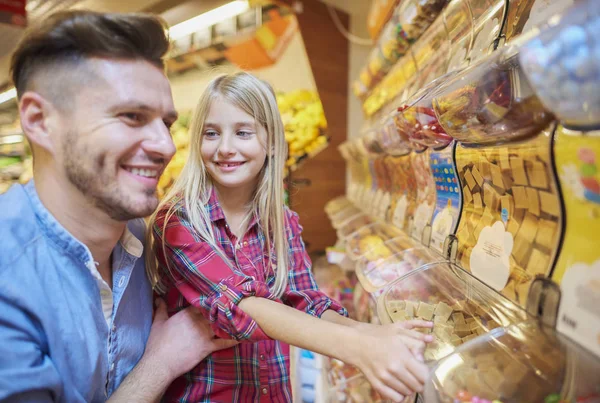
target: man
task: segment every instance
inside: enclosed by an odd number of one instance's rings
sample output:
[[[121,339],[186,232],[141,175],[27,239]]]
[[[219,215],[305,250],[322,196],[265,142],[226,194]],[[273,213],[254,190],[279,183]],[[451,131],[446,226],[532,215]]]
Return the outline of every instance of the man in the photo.
[[[194,310],[182,311],[168,319],[164,305],[159,303],[153,324],[153,295],[144,268],[144,218],[157,207],[156,183],[175,151],[168,129],[177,118],[162,60],[169,46],[163,22],[149,15],[107,14],[78,11],[56,14],[25,34],[13,56],[11,70],[18,95],[22,128],[31,145],[34,158],[34,181],[25,186],[13,186],[0,200],[0,401],[39,402],[88,402],[109,401],[145,402],[157,400],[173,379],[187,371],[212,351],[233,345],[231,341],[215,341],[208,325]]]

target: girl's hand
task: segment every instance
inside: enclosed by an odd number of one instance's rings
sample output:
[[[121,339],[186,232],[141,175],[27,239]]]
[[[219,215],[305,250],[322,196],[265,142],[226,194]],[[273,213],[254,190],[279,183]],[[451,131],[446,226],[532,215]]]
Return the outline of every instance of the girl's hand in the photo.
[[[422,391],[423,385],[428,375],[428,369],[423,360],[423,354],[426,344],[433,341],[433,335],[419,333],[411,329],[418,327],[432,327],[434,323],[418,320],[413,320],[389,325],[382,326],[376,325],[360,326],[361,337],[354,363],[365,375],[374,388],[385,398],[398,402],[402,401],[405,397]]]

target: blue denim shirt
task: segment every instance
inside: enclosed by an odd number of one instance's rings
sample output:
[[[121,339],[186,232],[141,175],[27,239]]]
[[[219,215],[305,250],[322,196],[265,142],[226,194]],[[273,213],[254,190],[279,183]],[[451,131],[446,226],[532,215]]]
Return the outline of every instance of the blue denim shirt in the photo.
[[[0,401],[39,402],[104,402],[141,358],[150,330],[152,319],[152,292],[145,273],[142,245],[144,226],[142,219],[130,221],[126,233],[113,251],[113,304],[110,330],[103,313],[99,285],[90,268],[93,263],[90,251],[62,227],[42,204],[32,182],[24,186],[15,185],[5,194],[0,196]]]

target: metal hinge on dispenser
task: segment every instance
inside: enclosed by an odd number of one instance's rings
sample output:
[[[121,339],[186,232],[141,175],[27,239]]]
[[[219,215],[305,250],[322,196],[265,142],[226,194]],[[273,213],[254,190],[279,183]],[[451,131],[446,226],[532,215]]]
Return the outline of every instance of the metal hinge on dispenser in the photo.
[[[430,247],[432,228],[431,224],[428,224],[423,228],[421,241],[424,247]]]
[[[526,309],[529,314],[540,319],[543,324],[555,328],[558,318],[558,310],[561,297],[561,293],[559,285],[547,278],[543,277],[537,277],[532,283],[529,289],[526,305]]]
[[[456,261],[456,257],[458,250],[458,239],[455,235],[451,234],[446,237],[444,242],[442,251],[443,257],[453,263]]]

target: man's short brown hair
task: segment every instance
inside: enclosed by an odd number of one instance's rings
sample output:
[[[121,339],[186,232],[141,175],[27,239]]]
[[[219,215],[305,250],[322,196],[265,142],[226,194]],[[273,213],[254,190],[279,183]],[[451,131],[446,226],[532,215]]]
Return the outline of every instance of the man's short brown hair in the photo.
[[[167,25],[160,17],[149,14],[130,14],[102,13],[80,10],[56,13],[38,25],[31,27],[20,41],[11,59],[11,76],[19,97],[28,89],[32,78],[37,72],[58,66],[75,66],[87,58],[96,57],[130,60],[144,60],[164,69],[163,59],[168,51],[170,44],[167,32]]]

